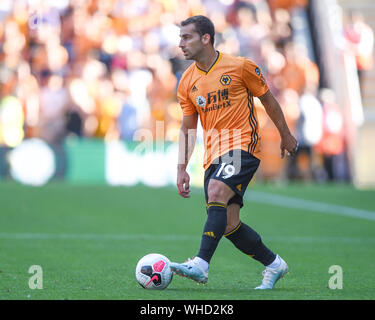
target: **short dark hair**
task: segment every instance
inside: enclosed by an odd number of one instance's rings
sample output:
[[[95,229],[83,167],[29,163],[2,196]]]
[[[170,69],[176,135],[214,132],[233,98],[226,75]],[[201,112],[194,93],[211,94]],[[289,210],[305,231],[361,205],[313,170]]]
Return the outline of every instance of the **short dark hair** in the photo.
[[[189,18],[181,22],[181,26],[185,26],[189,24],[194,24],[196,32],[202,37],[205,33],[210,35],[210,41],[213,46],[214,44],[215,30],[214,25],[210,19],[204,16],[200,15],[196,15],[196,16],[189,17]]]

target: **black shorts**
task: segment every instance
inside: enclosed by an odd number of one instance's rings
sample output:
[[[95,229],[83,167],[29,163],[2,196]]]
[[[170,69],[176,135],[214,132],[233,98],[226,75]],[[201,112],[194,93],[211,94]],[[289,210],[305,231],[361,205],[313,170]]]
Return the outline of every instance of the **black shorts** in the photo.
[[[231,151],[214,160],[207,170],[205,171],[204,180],[204,185],[206,204],[208,201],[208,186],[210,179],[215,179],[223,182],[231,188],[236,194],[228,201],[228,205],[235,203],[239,204],[242,209],[243,205],[243,197],[247,187],[252,178],[259,166],[260,160],[251,154],[241,150],[231,150]]]

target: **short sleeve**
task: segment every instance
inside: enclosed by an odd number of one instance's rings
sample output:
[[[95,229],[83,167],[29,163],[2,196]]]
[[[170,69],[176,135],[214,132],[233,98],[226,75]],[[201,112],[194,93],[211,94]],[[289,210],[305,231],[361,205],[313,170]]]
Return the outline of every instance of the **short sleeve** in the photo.
[[[258,97],[266,93],[269,89],[259,67],[253,62],[250,60],[245,58],[244,61],[242,73],[242,77],[246,87],[248,88],[253,95],[254,96]]]
[[[188,95],[188,91],[186,85],[186,80],[185,82],[183,77],[179,84],[177,92],[177,97],[182,110],[182,112],[184,116],[188,116],[193,114],[197,112],[195,107],[193,103],[191,101]]]

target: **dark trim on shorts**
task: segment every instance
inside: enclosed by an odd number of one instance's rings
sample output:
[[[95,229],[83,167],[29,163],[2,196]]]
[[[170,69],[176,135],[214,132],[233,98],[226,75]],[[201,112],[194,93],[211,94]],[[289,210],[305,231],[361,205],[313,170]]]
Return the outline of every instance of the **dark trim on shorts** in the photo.
[[[249,89],[245,89],[247,90],[248,98],[249,118],[248,118],[250,126],[251,126],[252,130],[251,136],[251,140],[248,146],[248,153],[253,154],[255,150],[259,138],[258,134],[256,130],[258,126],[258,123],[255,116],[254,104],[253,97],[250,92]]]

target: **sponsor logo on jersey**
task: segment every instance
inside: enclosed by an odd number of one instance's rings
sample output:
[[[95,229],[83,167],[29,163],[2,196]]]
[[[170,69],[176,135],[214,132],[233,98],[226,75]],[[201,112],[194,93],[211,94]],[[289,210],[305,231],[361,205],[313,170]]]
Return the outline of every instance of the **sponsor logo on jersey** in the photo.
[[[210,92],[208,92],[205,96],[205,97],[200,95],[196,99],[196,104],[204,110],[201,110],[205,113],[208,112],[221,109],[226,108],[231,106],[231,102],[229,98],[229,91],[226,87],[226,89],[221,89]]]
[[[197,105],[203,108],[206,106],[206,99],[202,96],[198,96],[196,99],[196,101]]]

